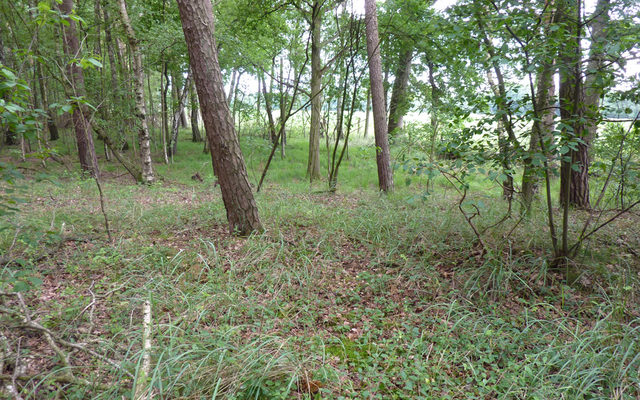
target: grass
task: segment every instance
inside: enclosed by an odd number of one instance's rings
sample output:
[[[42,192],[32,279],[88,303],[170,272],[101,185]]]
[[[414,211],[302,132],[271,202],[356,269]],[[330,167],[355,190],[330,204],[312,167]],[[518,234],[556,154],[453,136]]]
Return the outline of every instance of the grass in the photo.
[[[514,220],[490,229],[484,236],[489,252],[480,258],[472,232],[457,209],[458,193],[439,179],[425,201],[426,180],[419,178],[406,185],[404,172],[396,170],[396,192],[387,196],[378,194],[373,145],[365,141],[352,145],[340,174],[337,194],[326,193],[326,179],[310,185],[305,176],[307,148],[303,138],[290,138],[286,158],[274,157],[264,190],[255,196],[267,232],[242,239],[228,235],[219,188],[214,188],[209,156],[202,153],[201,145],[182,140],[173,165],[154,164],[162,180],[151,187],[136,186],[111,163],[103,185],[115,241],[107,243],[94,184],[50,165],[56,182],[28,180],[20,213],[4,218],[0,246],[8,256],[24,259],[27,280],[16,275],[21,269],[13,265],[3,267],[3,291],[10,291],[11,279],[31,283],[24,297],[33,316],[58,337],[88,344],[92,349],[115,360],[135,375],[141,366],[142,302],[150,299],[153,312],[152,370],[147,388],[157,398],[289,399],[293,398],[458,399],[476,398],[527,399],[634,399],[640,397],[640,355],[639,262],[631,250],[640,246],[638,217],[630,213],[602,231],[576,259],[581,277],[570,285],[547,265],[549,245],[541,208],[510,233]],[[61,364],[38,332],[21,333],[19,320],[5,313],[0,318],[5,345],[4,374],[11,374],[18,344],[27,370],[20,384],[22,398],[131,398],[133,380],[97,358],[78,352],[70,354],[74,375],[109,385],[108,389],[57,381]],[[476,223],[483,228],[493,225],[507,208],[499,198],[500,189],[474,177],[470,196],[484,204]],[[270,146],[260,138],[241,138],[252,184],[257,183]],[[20,309],[14,297],[3,296],[3,307]],[[196,171],[206,180],[202,183],[190,179]],[[48,248],[56,251],[36,262]],[[59,241],[70,236],[83,241]],[[576,223],[586,216],[574,213]]]

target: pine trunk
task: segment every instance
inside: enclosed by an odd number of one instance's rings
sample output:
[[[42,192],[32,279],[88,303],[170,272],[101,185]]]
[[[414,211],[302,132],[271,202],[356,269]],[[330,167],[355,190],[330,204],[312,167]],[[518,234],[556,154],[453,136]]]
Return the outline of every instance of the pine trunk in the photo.
[[[320,167],[320,146],[319,141],[321,133],[322,91],[322,78],[323,74],[321,54],[322,47],[321,38],[322,19],[321,6],[320,1],[314,1],[312,9],[312,20],[311,27],[312,41],[311,62],[312,66],[311,77],[311,113],[307,175],[311,181],[320,178],[321,174]]]
[[[390,164],[390,152],[387,133],[388,128],[386,119],[385,98],[382,78],[381,59],[379,45],[377,13],[375,0],[365,0],[366,35],[370,77],[371,92],[373,108],[374,126],[376,149],[376,157],[380,191],[388,192],[393,190],[393,176]]]
[[[190,62],[195,81],[213,162],[214,170],[217,174],[228,218],[230,232],[247,235],[254,231],[262,231],[257,208],[249,182],[244,161],[225,95],[222,76],[219,65],[215,41],[213,11],[210,0],[177,0],[184,33],[190,58]]]
[[[87,110],[85,105],[81,104],[77,104],[72,115],[72,119],[75,133],[81,167],[83,171],[97,177],[99,172],[93,139],[90,128]],[[59,6],[61,13],[64,15],[67,22],[63,29],[63,36],[64,48],[67,56],[71,58],[78,58],[80,54],[80,47],[78,38],[76,32],[76,21],[68,16],[72,13],[73,7],[73,0],[64,0]],[[76,63],[67,63],[67,71],[75,97],[81,97],[85,96],[84,77],[83,72],[80,66]]]

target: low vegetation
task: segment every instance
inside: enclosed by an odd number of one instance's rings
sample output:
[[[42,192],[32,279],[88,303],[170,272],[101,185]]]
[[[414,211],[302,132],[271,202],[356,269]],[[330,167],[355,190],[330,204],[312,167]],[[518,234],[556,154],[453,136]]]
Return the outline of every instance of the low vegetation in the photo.
[[[157,398],[289,399],[294,398],[429,398],[632,399],[640,396],[639,215],[630,212],[602,229],[576,258],[572,277],[550,267],[548,237],[541,207],[527,220],[515,216],[483,232],[486,253],[480,252],[475,235],[458,208],[459,193],[442,178],[435,179],[427,192],[427,178],[407,175],[397,163],[394,194],[378,195],[373,146],[361,141],[350,146],[337,193],[326,192],[326,181],[309,185],[302,168],[307,153],[304,138],[291,136],[285,160],[275,156],[266,185],[256,198],[266,232],[240,239],[228,233],[225,211],[206,155],[199,144],[183,141],[172,165],[157,165],[158,182],[149,187],[139,185],[112,164],[103,164],[103,192],[113,241],[108,241],[95,183],[50,162],[47,172],[55,179],[41,180],[41,165],[31,160],[17,166],[25,174],[19,212],[3,218],[1,312],[3,365],[1,379],[23,398],[85,398],[108,399],[132,396],[141,387]],[[500,222],[507,208],[499,187],[479,174],[469,183],[485,189],[473,191],[474,204],[484,204],[474,221],[481,230]],[[261,138],[242,137],[251,183],[255,183],[270,149]],[[144,302],[151,302],[150,368],[148,376],[142,375]],[[587,213],[575,212],[571,218],[584,219]],[[198,171],[204,182],[190,179]]]

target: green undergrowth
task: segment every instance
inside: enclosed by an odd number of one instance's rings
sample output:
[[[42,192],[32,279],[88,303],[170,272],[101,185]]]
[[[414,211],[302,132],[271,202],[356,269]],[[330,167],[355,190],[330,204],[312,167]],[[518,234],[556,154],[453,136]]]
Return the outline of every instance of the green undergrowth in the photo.
[[[301,137],[290,139],[285,160],[277,152],[263,191],[255,196],[266,232],[241,239],[229,235],[219,189],[201,145],[182,141],[173,165],[155,167],[163,180],[149,187],[136,185],[112,165],[103,167],[106,206],[114,240],[107,242],[94,182],[65,172],[54,182],[29,181],[22,211],[2,220],[5,228],[0,234],[1,249],[24,264],[3,266],[3,291],[9,291],[21,269],[29,271],[24,296],[32,316],[62,339],[83,343],[115,361],[141,381],[143,303],[148,300],[152,310],[151,372],[144,384],[156,399],[289,399],[293,398],[458,399],[634,399],[640,397],[640,315],[638,307],[638,259],[632,250],[639,245],[638,218],[632,214],[624,217],[592,239],[576,261],[577,278],[570,281],[547,265],[550,251],[541,203],[529,219],[512,218],[493,228],[507,210],[497,187],[478,177],[470,200],[482,203],[481,214],[473,220],[483,231],[486,254],[480,253],[475,235],[458,210],[459,193],[439,179],[425,198],[426,181],[416,180],[407,186],[400,167],[396,173],[397,192],[386,196],[378,193],[372,145],[353,146],[341,170],[337,194],[326,193],[326,179],[310,185],[305,176],[306,145]],[[42,337],[28,350],[35,361],[29,379],[21,383],[22,398],[132,398],[135,382],[123,372],[90,355],[73,352],[70,358],[74,375],[109,386],[100,388],[56,380],[62,366]],[[242,138],[252,185],[257,183],[270,146],[260,138]],[[17,318],[2,313],[3,326],[19,326]],[[20,309],[13,296],[4,296],[4,307]],[[3,330],[9,344],[17,344],[16,334]],[[190,179],[198,171],[205,183]]]

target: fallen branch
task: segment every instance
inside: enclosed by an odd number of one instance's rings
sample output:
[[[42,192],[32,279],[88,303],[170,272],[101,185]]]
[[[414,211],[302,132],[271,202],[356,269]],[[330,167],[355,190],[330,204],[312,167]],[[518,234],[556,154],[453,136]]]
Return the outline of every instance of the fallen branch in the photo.
[[[62,375],[45,377],[59,383],[74,384],[78,384],[95,388],[106,391],[112,388],[112,386],[101,384],[96,382],[92,382],[85,379],[75,378],[70,377],[66,374]],[[15,377],[16,382],[17,381],[27,382],[35,380],[41,380],[45,378],[40,375],[22,375]],[[4,374],[0,374],[0,381],[12,381],[13,378],[12,375]]]
[[[23,298],[20,293],[16,293],[22,310],[22,313],[4,307],[0,307],[0,312],[6,313],[12,315],[23,318],[24,327],[41,332],[50,346],[58,356],[65,367],[70,367],[68,355],[61,349],[59,345],[78,350],[93,356],[107,363],[129,377],[133,379],[134,375],[125,369],[115,361],[93,350],[88,348],[83,344],[75,343],[56,337],[52,331],[33,320],[29,314]],[[71,377],[74,379],[81,379],[79,378]]]
[[[145,392],[146,384],[151,371],[151,360],[150,356],[151,344],[151,304],[149,300],[146,300],[143,306],[143,316],[142,357],[142,364],[139,376],[136,381],[134,395],[134,400],[145,399],[148,397]]]

